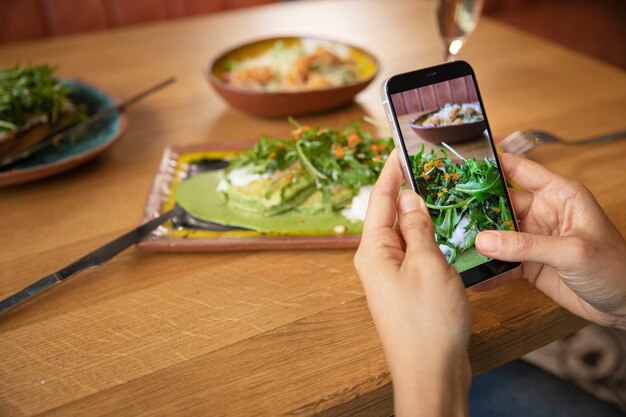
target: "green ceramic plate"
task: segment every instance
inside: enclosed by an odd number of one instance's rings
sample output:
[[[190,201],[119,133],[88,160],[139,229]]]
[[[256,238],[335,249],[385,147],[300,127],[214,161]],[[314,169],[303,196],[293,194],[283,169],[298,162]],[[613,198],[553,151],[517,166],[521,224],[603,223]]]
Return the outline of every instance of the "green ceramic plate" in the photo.
[[[32,181],[62,172],[89,161],[114,144],[125,132],[127,124],[127,116],[125,112],[111,115],[92,126],[72,140],[66,140],[57,146],[52,146],[41,152],[7,167],[0,168],[0,186],[14,185]],[[114,96],[100,88],[82,81],[66,79],[62,81],[71,86],[74,90],[72,101],[77,104],[85,106],[88,114],[92,114],[112,106],[119,102]]]

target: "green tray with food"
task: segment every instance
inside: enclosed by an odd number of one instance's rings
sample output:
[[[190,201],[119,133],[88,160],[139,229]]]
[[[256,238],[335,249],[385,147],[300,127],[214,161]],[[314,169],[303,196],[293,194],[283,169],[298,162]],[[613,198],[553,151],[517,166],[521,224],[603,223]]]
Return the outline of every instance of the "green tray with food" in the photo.
[[[138,245],[141,249],[153,251],[199,251],[222,250],[335,248],[357,247],[359,241],[369,194],[393,146],[391,138],[379,138],[363,129],[358,123],[339,129],[303,126],[292,120],[295,128],[285,137],[273,137],[264,135],[257,141],[233,141],[166,149],[145,209],[144,221],[153,218],[177,205],[185,212],[169,221]]]

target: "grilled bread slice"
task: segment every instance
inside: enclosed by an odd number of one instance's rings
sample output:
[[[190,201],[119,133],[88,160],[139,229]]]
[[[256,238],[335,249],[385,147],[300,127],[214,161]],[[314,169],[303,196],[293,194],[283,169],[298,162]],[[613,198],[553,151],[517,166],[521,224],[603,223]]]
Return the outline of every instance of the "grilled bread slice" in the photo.
[[[266,217],[281,213],[295,207],[315,191],[315,187],[312,178],[308,175],[302,174],[294,178],[292,173],[288,171],[279,171],[269,178],[262,178],[242,186],[235,186],[231,185],[228,189],[228,204],[232,205],[234,208]]]
[[[350,189],[340,186],[335,186],[330,189],[330,201],[325,201],[323,192],[321,190],[317,190],[311,194],[299,205],[295,209],[299,212],[310,214],[315,214],[323,211],[330,212],[328,211],[338,210],[344,207],[352,201],[353,194]]]
[[[69,101],[64,105],[62,113],[55,124],[49,123],[49,118],[47,114],[42,114],[29,117],[27,124],[17,131],[0,131],[0,159],[10,158],[23,152],[41,141],[54,129],[59,126],[72,122],[77,108]]]

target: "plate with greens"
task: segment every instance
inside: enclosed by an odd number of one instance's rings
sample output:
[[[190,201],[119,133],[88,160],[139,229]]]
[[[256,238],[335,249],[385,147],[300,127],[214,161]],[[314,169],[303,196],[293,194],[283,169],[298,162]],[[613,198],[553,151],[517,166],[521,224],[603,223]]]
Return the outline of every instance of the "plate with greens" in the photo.
[[[167,149],[154,183],[143,219],[153,218],[177,205],[183,208],[185,213],[167,223],[150,238],[139,245],[143,249],[161,251],[326,248],[354,247],[358,244],[370,192],[393,146],[390,138],[379,138],[364,131],[357,123],[341,129],[302,126],[293,121],[296,125],[291,134],[280,137],[263,136],[256,142],[235,142]]]
[[[54,75],[55,68],[45,65],[16,65],[15,67],[0,69],[0,157],[4,158],[17,153],[36,143],[55,127],[73,121],[79,121],[86,116],[115,105],[118,100],[110,93],[101,88],[80,80],[61,78]],[[0,168],[0,186],[16,185],[57,174],[86,162],[112,146],[125,133],[127,122],[126,112],[111,115],[99,122],[27,158],[10,165]]]

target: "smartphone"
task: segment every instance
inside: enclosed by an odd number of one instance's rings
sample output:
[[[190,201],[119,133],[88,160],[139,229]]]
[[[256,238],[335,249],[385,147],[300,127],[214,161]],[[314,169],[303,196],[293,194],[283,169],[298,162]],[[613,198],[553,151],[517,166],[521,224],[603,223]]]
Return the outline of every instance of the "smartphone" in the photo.
[[[393,76],[382,84],[381,95],[407,184],[425,200],[434,225],[437,244],[449,262],[459,271],[465,286],[469,287],[513,270],[521,264],[487,258],[478,252],[474,244],[476,236],[480,231],[489,229],[518,230],[505,180],[495,148],[487,117],[473,70],[468,63],[461,61],[449,63]]]

